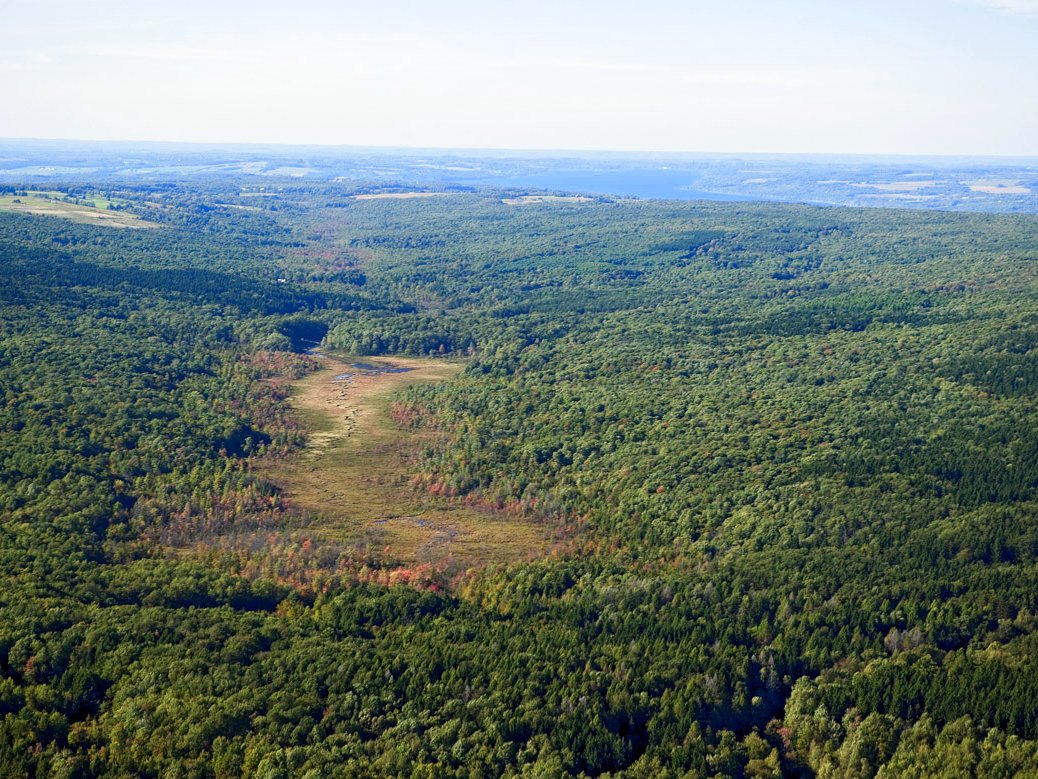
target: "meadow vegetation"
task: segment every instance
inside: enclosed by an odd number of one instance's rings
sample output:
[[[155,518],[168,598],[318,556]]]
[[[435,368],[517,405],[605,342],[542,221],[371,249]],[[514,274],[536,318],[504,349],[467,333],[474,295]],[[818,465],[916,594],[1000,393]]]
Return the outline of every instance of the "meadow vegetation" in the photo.
[[[410,427],[413,417],[394,400],[402,389],[446,381],[464,368],[463,363],[425,357],[365,358],[321,354],[321,368],[293,384],[290,403],[301,419],[308,438],[305,447],[293,457],[274,458],[263,471],[281,490],[281,494],[299,508],[315,512],[314,524],[320,538],[361,546],[369,556],[407,566],[430,564],[457,570],[480,564],[539,556],[546,548],[547,529],[509,514],[438,495],[436,490],[418,490],[412,484],[414,461],[424,447],[436,441],[432,431]]]

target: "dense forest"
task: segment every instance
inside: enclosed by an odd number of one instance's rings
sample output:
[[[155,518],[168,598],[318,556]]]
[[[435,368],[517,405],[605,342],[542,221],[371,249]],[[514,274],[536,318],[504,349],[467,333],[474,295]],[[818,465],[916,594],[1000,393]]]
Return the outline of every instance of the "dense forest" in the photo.
[[[782,777],[1038,777],[1038,217],[732,203],[542,198],[495,190],[390,198],[376,185],[221,179],[48,187],[75,202],[108,201],[152,226],[141,230],[0,212],[0,776],[116,777]],[[351,355],[440,355],[468,360],[457,379],[411,389],[396,400],[399,423],[438,432],[411,465],[413,488],[541,524],[559,541],[547,556],[471,569],[445,566],[412,577],[393,560],[321,534],[321,520],[286,499],[267,465],[300,450],[308,431],[288,405],[289,382],[314,370],[313,345]]]

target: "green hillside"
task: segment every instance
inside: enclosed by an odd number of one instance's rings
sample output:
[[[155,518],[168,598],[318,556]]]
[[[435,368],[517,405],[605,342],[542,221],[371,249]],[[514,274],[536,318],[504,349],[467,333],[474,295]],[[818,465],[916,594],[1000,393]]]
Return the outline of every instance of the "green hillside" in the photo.
[[[124,230],[27,213],[0,213],[0,776],[306,777],[687,776],[1032,776],[1038,765],[1038,217],[753,204],[555,198],[492,190],[417,198],[363,198],[364,186],[277,182],[258,194],[224,178],[214,182],[76,187],[80,201],[118,204],[120,220],[156,227]],[[286,481],[315,425],[290,407],[294,383],[318,369],[314,345],[345,355],[464,358],[464,371],[402,391],[386,414],[416,442],[390,486],[403,496],[539,529],[530,554],[401,556],[376,541],[328,531],[336,519],[293,499]]]

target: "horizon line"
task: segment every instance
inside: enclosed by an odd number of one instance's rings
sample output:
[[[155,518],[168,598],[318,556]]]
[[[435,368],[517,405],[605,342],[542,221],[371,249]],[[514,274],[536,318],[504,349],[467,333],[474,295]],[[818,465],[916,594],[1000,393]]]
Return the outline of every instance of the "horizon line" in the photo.
[[[618,155],[676,157],[686,156],[691,157],[717,156],[728,157],[842,157],[965,160],[1025,160],[1038,162],[1038,154],[1002,154],[902,152],[823,152],[801,151],[751,151],[608,149],[555,147],[549,148],[490,146],[446,146],[376,145],[353,143],[288,142],[282,141],[224,141],[117,139],[38,137],[14,137],[0,136],[0,143],[87,144],[247,148],[266,148],[270,147],[370,151],[389,153],[454,153],[459,152],[535,156],[548,154],[573,156],[590,155]]]

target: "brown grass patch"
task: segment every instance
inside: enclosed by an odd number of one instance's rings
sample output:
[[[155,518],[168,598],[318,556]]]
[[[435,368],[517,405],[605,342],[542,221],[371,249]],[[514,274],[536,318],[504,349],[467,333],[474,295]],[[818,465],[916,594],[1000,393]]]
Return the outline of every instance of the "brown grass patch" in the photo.
[[[269,466],[263,474],[281,488],[291,504],[317,513],[320,519],[311,526],[311,532],[337,542],[359,546],[366,553],[405,564],[455,562],[465,567],[542,555],[549,547],[546,531],[539,526],[515,516],[469,506],[415,490],[410,484],[410,462],[435,433],[406,429],[390,419],[391,398],[406,386],[447,380],[462,369],[462,363],[426,358],[358,358],[358,362],[392,368],[408,368],[408,372],[392,373],[357,370],[352,360],[324,357],[324,368],[295,383],[291,403],[309,431],[308,442],[302,454]],[[334,380],[341,374],[352,374],[348,380]]]

